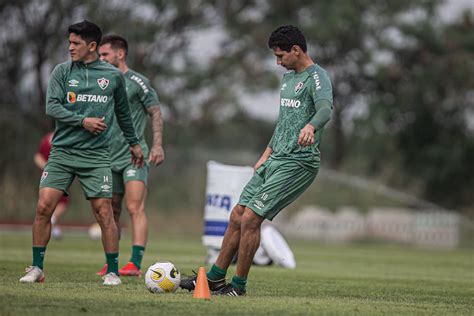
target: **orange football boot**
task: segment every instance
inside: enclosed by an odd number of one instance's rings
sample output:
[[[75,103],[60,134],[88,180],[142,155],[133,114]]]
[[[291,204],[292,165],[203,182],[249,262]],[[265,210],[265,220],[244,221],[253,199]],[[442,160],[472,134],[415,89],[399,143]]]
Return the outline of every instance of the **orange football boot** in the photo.
[[[128,262],[125,266],[120,269],[119,270],[119,274],[122,276],[139,276],[141,275],[141,271],[134,263],[130,262]]]

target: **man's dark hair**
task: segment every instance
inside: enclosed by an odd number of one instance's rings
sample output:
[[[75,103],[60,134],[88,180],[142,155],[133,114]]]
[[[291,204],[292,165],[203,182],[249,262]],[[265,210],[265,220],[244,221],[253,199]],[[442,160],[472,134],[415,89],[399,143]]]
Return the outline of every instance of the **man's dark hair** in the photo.
[[[117,35],[107,35],[102,38],[100,45],[101,46],[106,44],[110,44],[110,46],[114,49],[122,49],[125,51],[125,55],[129,54],[128,53],[128,44],[126,40],[126,39],[121,36]]]
[[[296,26],[290,25],[284,25],[286,26],[281,26],[272,32],[269,38],[268,43],[269,48],[273,49],[274,48],[279,48],[285,51],[290,52],[293,45],[297,45],[301,47],[301,49],[305,52],[307,51],[307,47],[306,40],[304,36],[300,30]]]
[[[98,46],[101,41],[102,36],[102,32],[99,26],[89,21],[85,20],[84,21],[74,24],[70,25],[68,29],[69,34],[74,33],[80,36],[88,44],[95,40]]]

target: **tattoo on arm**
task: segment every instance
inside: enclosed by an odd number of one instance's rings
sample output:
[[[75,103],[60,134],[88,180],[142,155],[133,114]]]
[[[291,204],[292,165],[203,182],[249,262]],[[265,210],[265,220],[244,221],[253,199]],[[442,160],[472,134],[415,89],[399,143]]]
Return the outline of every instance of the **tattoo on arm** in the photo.
[[[162,146],[163,121],[160,108],[157,104],[148,108],[147,111],[151,118],[152,129],[153,133],[153,147],[158,147]]]

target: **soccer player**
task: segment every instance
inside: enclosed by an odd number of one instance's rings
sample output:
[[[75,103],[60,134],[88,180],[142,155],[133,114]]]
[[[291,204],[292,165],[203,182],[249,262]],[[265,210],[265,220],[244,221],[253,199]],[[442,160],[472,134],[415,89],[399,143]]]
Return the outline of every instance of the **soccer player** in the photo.
[[[332,86],[327,72],[313,61],[308,54],[305,37],[297,27],[289,25],[277,28],[269,37],[268,45],[276,57],[277,63],[288,70],[283,76],[280,92],[280,107],[278,121],[272,137],[266,149],[254,167],[255,173],[244,188],[237,205],[233,208],[217,261],[206,274],[211,291],[218,295],[241,296],[246,294],[246,283],[252,260],[260,242],[260,226],[265,219],[272,220],[281,210],[292,202],[308,188],[315,178],[319,169],[320,159],[319,146],[325,124],[329,121],[332,113]],[[225,276],[232,259],[238,251],[236,271],[230,283],[226,284]],[[194,291],[196,276],[181,280],[180,287]]]
[[[108,265],[107,273],[103,277],[103,285],[119,285],[121,281],[118,275],[118,231],[114,220],[111,202],[112,194],[112,177],[110,157],[111,126],[115,116],[129,144],[133,162],[138,166],[143,166],[143,154],[132,122],[122,73],[109,64],[99,60],[97,50],[103,34],[98,26],[88,20],[69,26],[69,52],[72,60],[55,66],[49,81],[46,100],[46,114],[54,118],[57,123],[50,156],[40,181],[39,195],[33,227],[33,262],[19,282],[27,283],[44,282],[43,264],[46,247],[50,238],[52,214],[62,196],[66,194],[74,178],[78,177],[85,196],[90,202],[94,214],[102,230],[102,241]]]
[[[55,132],[49,132],[43,137],[41,141],[37,152],[34,156],[34,161],[37,167],[43,171],[47,163],[50,153],[52,145],[52,139]],[[57,205],[51,218],[51,222],[52,226],[51,231],[51,236],[55,239],[62,239],[62,231],[58,224],[62,214],[66,211],[69,200],[69,196],[62,196]]]
[[[128,43],[123,37],[116,35],[108,35],[103,38],[99,48],[100,59],[111,64],[124,73],[129,103],[133,121],[145,156],[148,155],[148,148],[144,134],[148,116],[150,116],[153,135],[153,142],[149,153],[148,162],[143,168],[138,169],[130,163],[127,141],[115,124],[113,128],[114,135],[111,148],[113,183],[113,197],[112,204],[114,211],[114,217],[120,233],[120,225],[119,221],[122,207],[122,201],[125,195],[126,204],[132,225],[132,253],[129,262],[119,270],[120,275],[127,276],[139,276],[141,272],[141,264],[147,242],[148,230],[147,217],[145,211],[145,202],[147,191],[148,163],[156,166],[162,163],[165,157],[162,142],[163,123],[157,94],[146,77],[130,69],[127,64],[126,59],[128,52]],[[98,274],[103,275],[107,269],[107,263]]]

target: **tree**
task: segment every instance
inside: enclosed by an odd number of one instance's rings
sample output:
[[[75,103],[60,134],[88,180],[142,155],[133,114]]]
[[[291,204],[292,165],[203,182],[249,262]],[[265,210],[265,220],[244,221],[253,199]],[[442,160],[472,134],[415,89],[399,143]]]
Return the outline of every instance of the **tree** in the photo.
[[[0,69],[5,75],[0,80],[0,85],[5,92],[0,98],[0,104],[20,105],[23,109],[31,107],[35,112],[43,108],[46,92],[45,72],[51,67],[50,63],[60,56],[65,56],[66,52],[58,48],[62,46],[66,47],[65,34],[58,34],[58,29],[63,30],[73,17],[73,10],[69,10],[76,4],[71,1],[61,1],[57,0],[43,1],[24,1],[6,2],[0,12],[0,23],[3,35],[0,39],[0,44],[3,48],[0,54],[1,60],[11,60],[7,63],[0,63]]]
[[[404,23],[399,26],[403,37],[410,45],[389,45],[394,55],[393,62],[380,68],[378,72],[378,93],[373,100],[369,119],[365,123],[380,122],[384,125],[378,131],[391,135],[394,139],[400,154],[405,181],[416,181],[422,179],[422,191],[426,198],[452,208],[466,207],[473,204],[472,188],[474,184],[474,166],[471,161],[474,154],[473,121],[474,105],[472,98],[474,79],[471,72],[474,67],[474,36],[472,32],[472,15],[466,12],[463,18],[449,25],[438,25],[428,16],[414,23]],[[384,159],[382,155],[376,158]]]

